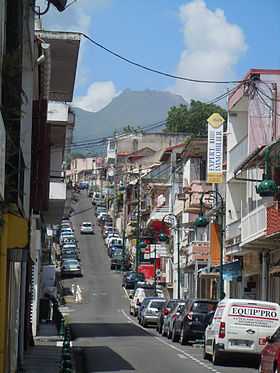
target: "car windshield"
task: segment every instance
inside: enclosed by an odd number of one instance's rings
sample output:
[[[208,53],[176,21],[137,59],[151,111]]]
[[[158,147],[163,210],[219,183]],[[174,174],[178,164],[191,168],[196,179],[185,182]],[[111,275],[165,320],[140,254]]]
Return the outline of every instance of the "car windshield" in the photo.
[[[205,313],[209,313],[207,312],[214,311],[216,308],[216,303],[214,302],[206,302],[200,301],[198,302],[194,302],[192,306],[192,312]]]
[[[161,310],[163,308],[165,301],[153,301],[151,302],[149,307],[151,308],[155,308],[159,310]]]
[[[90,223],[83,223],[83,227],[92,227],[92,224]]]

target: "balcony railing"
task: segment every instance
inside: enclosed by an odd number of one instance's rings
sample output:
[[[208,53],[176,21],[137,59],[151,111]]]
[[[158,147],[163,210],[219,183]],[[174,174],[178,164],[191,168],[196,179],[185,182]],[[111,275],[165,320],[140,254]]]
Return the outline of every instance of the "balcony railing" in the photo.
[[[192,241],[189,246],[187,252],[187,265],[190,265],[195,264],[196,261],[203,262],[207,263],[206,262],[208,261],[209,249],[209,242],[207,241]]]
[[[241,244],[242,246],[263,236],[266,234],[267,224],[267,209],[265,205],[261,205],[252,211],[241,219]]]
[[[162,220],[162,218],[170,212],[169,207],[170,206],[164,206],[160,207],[157,207],[152,210],[150,216],[149,220]]]
[[[230,224],[227,225],[226,230],[226,241],[232,240],[241,235],[241,220],[239,217],[239,219]]]

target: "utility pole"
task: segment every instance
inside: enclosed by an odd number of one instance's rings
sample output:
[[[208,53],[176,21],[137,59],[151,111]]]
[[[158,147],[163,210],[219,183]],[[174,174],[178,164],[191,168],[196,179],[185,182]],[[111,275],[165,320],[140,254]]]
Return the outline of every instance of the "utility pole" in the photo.
[[[114,229],[116,228],[116,224],[117,206],[117,142],[116,133],[114,136],[115,147],[115,151],[114,170],[114,182],[113,201],[113,227]]]
[[[122,251],[122,268],[123,272],[125,268],[125,264],[126,246],[126,234],[127,216],[127,189],[126,191],[127,185],[127,172],[125,172],[123,180],[124,186],[123,184],[124,189],[123,198],[123,214],[122,225],[123,223],[122,230],[122,236],[123,240]]]
[[[141,208],[141,175],[142,167],[143,166],[139,165],[138,179],[137,197],[138,198],[137,205],[137,230],[136,249],[136,255],[135,253],[136,258],[135,262],[136,272],[138,272],[139,260],[139,245],[140,241],[141,225],[141,218],[140,214]]]

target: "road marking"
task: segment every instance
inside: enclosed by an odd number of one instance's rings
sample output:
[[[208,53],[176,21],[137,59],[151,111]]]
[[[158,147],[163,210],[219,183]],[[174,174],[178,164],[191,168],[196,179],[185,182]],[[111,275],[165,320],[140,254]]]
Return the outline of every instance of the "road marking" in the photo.
[[[143,330],[161,343],[178,352],[182,355],[187,359],[189,359],[203,367],[208,370],[215,373],[221,373],[221,372],[212,367],[208,365],[202,361],[183,350],[165,341],[161,338],[155,336],[147,331],[147,329],[138,324],[122,309],[121,311],[125,318],[131,323],[132,323]]]
[[[129,295],[126,288],[124,286],[123,289],[127,298],[129,299]]]
[[[178,357],[182,359],[187,359],[187,357],[185,355],[181,354],[177,354]]]

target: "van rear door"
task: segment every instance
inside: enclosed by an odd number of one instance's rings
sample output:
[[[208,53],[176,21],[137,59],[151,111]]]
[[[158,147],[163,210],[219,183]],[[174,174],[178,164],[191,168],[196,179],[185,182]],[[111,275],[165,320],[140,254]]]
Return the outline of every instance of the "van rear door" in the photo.
[[[241,302],[236,301],[229,305],[228,314],[228,321],[226,326],[228,345],[229,349],[239,350],[257,353],[260,353],[265,343],[265,337],[270,336],[273,334],[279,325],[279,321],[280,317],[279,312],[279,306],[274,303],[269,303],[253,301],[248,300]]]

